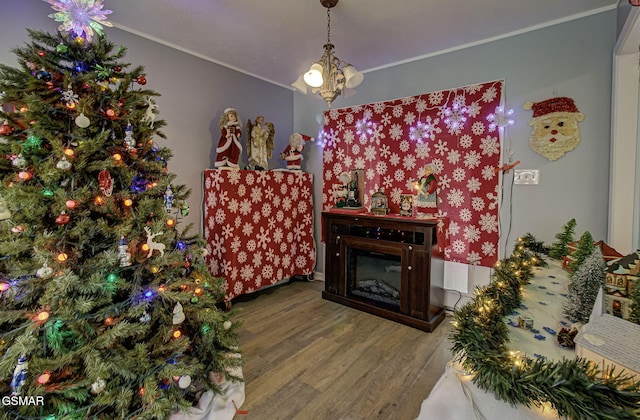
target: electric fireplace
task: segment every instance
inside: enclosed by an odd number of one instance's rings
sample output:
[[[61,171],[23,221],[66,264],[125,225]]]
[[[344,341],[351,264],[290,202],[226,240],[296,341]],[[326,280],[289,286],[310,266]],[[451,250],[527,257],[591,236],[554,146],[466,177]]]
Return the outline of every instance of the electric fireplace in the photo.
[[[431,250],[436,244],[436,221],[406,217],[367,215],[369,214],[334,212],[323,212],[326,245],[325,262],[325,288],[323,298],[330,300],[426,331],[431,331],[444,319],[443,290],[431,284],[432,265]]]

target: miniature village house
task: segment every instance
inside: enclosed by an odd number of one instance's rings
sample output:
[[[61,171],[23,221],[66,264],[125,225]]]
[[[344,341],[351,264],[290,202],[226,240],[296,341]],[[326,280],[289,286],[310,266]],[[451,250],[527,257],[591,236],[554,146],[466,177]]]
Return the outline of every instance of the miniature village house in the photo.
[[[602,241],[594,242],[594,246],[599,247],[602,253],[604,261],[608,265],[613,261],[617,260],[623,257],[623,255]],[[569,250],[568,254],[562,257],[562,268],[570,272],[569,264],[574,260],[572,254],[577,250],[578,242],[577,241],[567,244],[568,251]]]
[[[640,274],[640,250],[623,257],[608,264],[606,271],[605,302],[606,306],[606,312],[619,318],[628,319],[630,314],[630,296],[634,283],[639,280]]]

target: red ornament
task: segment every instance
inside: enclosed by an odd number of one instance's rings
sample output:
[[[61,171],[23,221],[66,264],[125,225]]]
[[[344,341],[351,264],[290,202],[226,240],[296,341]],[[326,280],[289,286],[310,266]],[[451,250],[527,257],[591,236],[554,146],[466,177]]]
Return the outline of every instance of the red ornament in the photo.
[[[71,200],[67,200],[65,204],[66,204],[66,207],[72,210],[75,208],[76,208],[77,204],[78,204],[76,200],[70,199]]]
[[[12,131],[12,127],[5,123],[0,126],[0,135],[6,136],[10,135]]]
[[[61,226],[68,224],[70,220],[70,216],[64,212],[61,213],[61,214],[57,216],[55,220],[56,224],[60,225]]]
[[[136,79],[136,80],[140,85],[144,85],[148,82],[147,81],[144,75],[139,75]]]
[[[118,73],[122,71],[122,67],[120,66],[115,66],[113,70]]]
[[[104,195],[108,197],[111,196],[113,189],[113,179],[110,174],[107,170],[104,170],[99,173],[98,177],[100,189]]]

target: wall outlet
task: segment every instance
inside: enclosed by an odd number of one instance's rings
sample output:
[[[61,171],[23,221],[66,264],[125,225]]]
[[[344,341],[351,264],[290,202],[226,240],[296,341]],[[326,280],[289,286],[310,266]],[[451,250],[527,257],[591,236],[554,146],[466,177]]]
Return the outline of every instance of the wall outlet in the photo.
[[[539,185],[539,169],[514,169],[514,183],[521,185]]]

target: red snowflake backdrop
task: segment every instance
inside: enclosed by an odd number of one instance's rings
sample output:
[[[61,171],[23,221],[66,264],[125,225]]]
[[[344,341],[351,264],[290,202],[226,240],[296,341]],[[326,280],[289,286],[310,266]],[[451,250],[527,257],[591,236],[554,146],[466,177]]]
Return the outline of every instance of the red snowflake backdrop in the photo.
[[[335,205],[334,186],[339,185],[339,174],[356,169],[364,169],[364,206],[369,209],[371,196],[381,188],[388,195],[390,212],[399,213],[400,195],[415,193],[414,182],[421,176],[424,167],[430,163],[435,165],[438,184],[438,216],[449,219],[448,244],[444,259],[489,267],[494,265],[498,257],[499,225],[499,196],[501,153],[501,130],[498,124],[504,80],[480,84],[397,99],[389,101],[325,111],[323,132],[320,137],[323,147],[323,210],[329,210]]]

